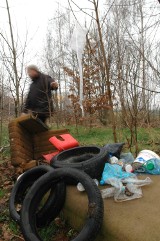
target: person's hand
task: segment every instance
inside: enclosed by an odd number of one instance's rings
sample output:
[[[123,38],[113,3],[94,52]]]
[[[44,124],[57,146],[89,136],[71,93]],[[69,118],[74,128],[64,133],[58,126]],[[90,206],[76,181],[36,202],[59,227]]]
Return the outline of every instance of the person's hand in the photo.
[[[56,82],[52,82],[51,85],[52,90],[57,90],[58,88],[58,83]]]
[[[21,116],[26,116],[27,114],[28,113],[23,113],[25,112],[21,113]]]

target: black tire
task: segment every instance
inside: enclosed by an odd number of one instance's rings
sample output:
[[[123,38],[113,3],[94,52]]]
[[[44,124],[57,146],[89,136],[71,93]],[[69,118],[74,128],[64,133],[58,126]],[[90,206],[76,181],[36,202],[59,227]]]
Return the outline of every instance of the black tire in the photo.
[[[55,170],[51,167],[46,165],[42,165],[29,170],[22,175],[16,182],[12,190],[9,201],[9,209],[11,218],[19,224],[20,224],[20,214],[21,210],[18,212],[16,209],[16,204],[22,205],[26,194],[28,190],[33,184],[36,181],[42,176],[48,172],[52,172]],[[64,204],[65,200],[65,195],[66,191],[65,184],[61,182],[62,183],[58,183],[55,187],[54,185],[51,190],[48,198],[43,206],[37,213],[37,226],[40,227],[47,225],[48,223],[52,221],[52,218],[57,216],[62,208]],[[50,209],[53,209],[51,208],[55,208],[55,212],[52,217],[51,215],[50,217]]]
[[[53,175],[49,172],[39,179],[37,181],[31,188],[25,198],[22,209],[21,216],[21,224],[22,232],[26,241],[42,241],[42,240],[38,233],[36,226],[36,220],[35,218],[37,206],[44,195],[54,182],[56,183],[63,178],[65,179],[67,177],[75,179],[79,182],[81,182],[85,189],[87,193],[89,202],[87,219],[85,224],[78,236],[71,241],[93,241],[96,237],[101,227],[103,221],[103,217],[104,209],[103,202],[100,191],[93,180],[85,173],[75,169],[71,168],[60,168],[55,170]]]
[[[79,169],[87,173],[91,178],[96,179],[100,179],[102,175],[104,169],[105,163],[108,159],[108,153],[105,149],[97,147],[98,146],[87,146],[83,147],[78,147],[67,150],[62,152],[54,157],[51,161],[51,166],[55,168],[69,167]]]

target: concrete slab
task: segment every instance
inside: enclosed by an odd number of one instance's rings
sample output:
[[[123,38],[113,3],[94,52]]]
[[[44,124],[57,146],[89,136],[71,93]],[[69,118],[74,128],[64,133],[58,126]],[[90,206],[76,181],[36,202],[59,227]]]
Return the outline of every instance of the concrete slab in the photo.
[[[148,186],[142,187],[143,191],[143,198],[120,203],[115,203],[112,198],[104,200],[104,220],[102,229],[96,241],[160,241],[160,234],[159,230],[160,220],[160,176],[150,176],[154,183]],[[85,221],[87,210],[88,205],[88,201],[87,197],[85,193],[81,193],[74,187],[67,187],[67,195],[66,202],[64,210],[64,215],[72,227],[80,231]],[[141,176],[141,178],[145,178],[147,176]]]

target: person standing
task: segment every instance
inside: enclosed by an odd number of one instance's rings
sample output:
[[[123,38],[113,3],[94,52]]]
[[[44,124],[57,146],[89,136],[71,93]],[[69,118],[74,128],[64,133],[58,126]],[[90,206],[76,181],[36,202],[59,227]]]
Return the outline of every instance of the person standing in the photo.
[[[36,116],[43,122],[45,123],[48,117],[49,118],[50,117],[53,111],[52,91],[53,90],[57,91],[58,87],[58,84],[54,79],[49,76],[44,74],[40,71],[39,71],[38,67],[34,65],[31,65],[27,67],[27,72],[32,82],[24,105],[23,108],[22,115],[26,114],[31,113]]]

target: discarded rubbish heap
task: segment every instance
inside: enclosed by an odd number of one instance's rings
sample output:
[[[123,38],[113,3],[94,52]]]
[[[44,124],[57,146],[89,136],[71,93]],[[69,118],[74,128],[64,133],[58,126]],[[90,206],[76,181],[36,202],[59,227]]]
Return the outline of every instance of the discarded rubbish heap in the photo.
[[[151,174],[160,174],[160,157],[153,152],[146,150],[142,151],[135,160],[131,153],[122,153],[123,143],[109,144],[103,147],[91,146],[81,147],[75,139],[64,130],[65,133],[58,136],[47,134],[48,138],[48,142],[52,143],[48,151],[42,151],[38,153],[46,160],[46,164],[35,167],[27,171],[20,175],[14,186],[10,197],[9,208],[11,217],[20,225],[23,234],[26,241],[37,241],[42,240],[39,233],[39,229],[48,225],[58,216],[63,208],[66,198],[66,189],[67,185],[77,185],[77,191],[86,191],[88,198],[88,211],[86,215],[85,223],[80,232],[72,241],[93,241],[98,234],[102,225],[104,208],[102,198],[106,198],[113,197],[116,202],[126,201],[142,197],[142,186],[150,184],[153,181],[148,177],[144,180],[139,180],[137,174],[143,172]],[[36,149],[34,140],[37,138],[36,126],[34,133],[30,133],[30,137],[33,142],[33,154]],[[38,136],[43,135],[46,130],[40,131],[40,134],[38,129]],[[28,126],[23,125],[25,133]],[[103,188],[104,185],[110,185],[106,188]],[[10,124],[10,137],[12,128]],[[11,151],[16,149],[12,146]],[[99,183],[102,187],[100,192]],[[20,125],[16,123],[16,127]],[[22,128],[21,134],[24,132]],[[12,152],[12,158],[14,156]]]

